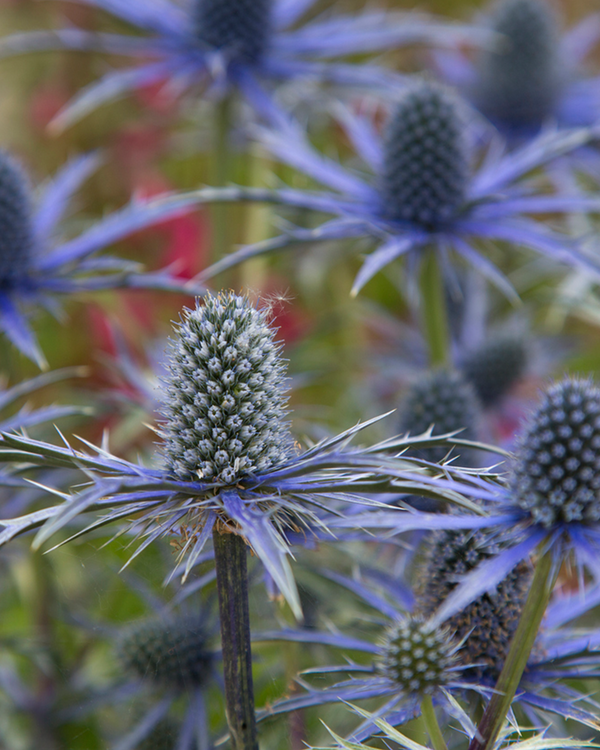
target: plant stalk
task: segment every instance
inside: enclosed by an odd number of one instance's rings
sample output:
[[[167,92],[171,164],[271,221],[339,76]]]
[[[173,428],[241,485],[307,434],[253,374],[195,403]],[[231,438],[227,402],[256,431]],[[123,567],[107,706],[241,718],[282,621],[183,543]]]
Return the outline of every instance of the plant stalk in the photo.
[[[231,94],[227,94],[215,104],[214,123],[214,139],[212,181],[214,187],[226,187],[232,178],[232,158],[230,150],[230,142],[232,111],[232,98]],[[212,207],[213,231],[211,262],[213,263],[221,259],[230,251],[232,235],[230,229],[230,206],[218,204]]]
[[[234,750],[258,750],[257,734],[253,687],[248,595],[247,556],[246,544],[243,538],[234,533],[224,533],[214,530],[213,538],[219,605],[227,719]]]
[[[424,724],[433,745],[434,750],[448,750],[447,746],[442,734],[435,712],[431,696],[426,694],[423,699],[421,705],[421,710]]]
[[[477,733],[470,743],[469,750],[491,750],[502,728],[524,671],[554,586],[557,573],[553,564],[551,549],[543,552],[537,564],[529,592],[504,665],[493,694],[477,729]]]
[[[449,329],[447,317],[447,308],[442,276],[434,248],[428,247],[423,250],[424,256],[422,260],[420,278],[420,298],[422,323],[425,337],[429,347],[430,357],[430,365],[434,367],[448,365],[449,357]]]

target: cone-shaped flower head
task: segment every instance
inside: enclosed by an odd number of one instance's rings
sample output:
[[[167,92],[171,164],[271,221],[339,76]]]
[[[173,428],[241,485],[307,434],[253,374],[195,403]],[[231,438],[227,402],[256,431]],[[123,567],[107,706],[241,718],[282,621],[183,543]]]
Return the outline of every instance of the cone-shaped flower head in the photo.
[[[256,310],[248,299],[229,292],[215,296],[207,295],[195,310],[187,310],[173,342],[166,388],[167,393],[163,413],[165,419],[162,432],[165,441],[164,452],[169,469],[181,480],[203,479],[229,485],[246,475],[283,463],[292,455],[294,449],[287,419],[287,391],[285,362],[280,356],[281,345],[274,341],[275,331],[269,324],[267,310]]]
[[[251,64],[259,62],[268,45],[271,31],[271,22],[272,0],[195,0],[194,19],[196,36],[202,45],[223,52],[227,58]]]
[[[27,177],[18,163],[4,151],[0,151],[0,288],[10,288],[15,282],[24,277],[29,269],[33,245],[31,191]]]
[[[119,658],[124,669],[142,679],[179,690],[192,689],[204,685],[212,676],[211,669],[214,656],[208,645],[209,638],[205,628],[199,618],[190,616],[175,619],[148,621],[131,629],[122,637],[118,647]]]
[[[548,527],[562,523],[584,522],[597,523],[600,519],[600,390],[592,381],[567,378],[548,389],[518,438],[509,486],[515,502],[532,515],[534,521]]]
[[[453,667],[457,664],[456,653],[457,647],[446,628],[434,627],[424,619],[409,617],[400,621],[390,628],[387,635],[379,668],[390,679],[398,684],[403,692],[422,695],[431,693],[437,688],[447,684],[453,677]]]
[[[476,104],[489,119],[502,125],[517,128],[536,128],[553,112],[561,91],[561,86],[558,52],[559,48],[557,23],[549,4],[541,0],[505,0],[497,5],[492,20],[492,29],[502,35],[497,49],[490,49],[483,52],[480,60],[478,81],[475,93]]]
[[[478,598],[457,614],[447,620],[445,624],[463,645],[457,655],[462,666],[476,665],[466,672],[466,676],[482,681],[494,682],[502,668],[526,598],[531,578],[530,566],[525,562],[521,562],[500,582],[495,590]],[[430,617],[460,582],[461,578],[486,560],[496,556],[506,545],[495,541],[485,532],[442,531],[435,534],[428,546],[416,608],[424,617]]]
[[[459,438],[476,440],[476,431],[479,418],[479,407],[475,393],[472,387],[460,373],[442,369],[427,373],[412,385],[399,408],[400,414],[399,426],[401,431],[416,435],[422,434],[433,425],[433,435],[441,435],[462,429]],[[445,447],[425,449],[422,457],[435,462],[440,461],[448,452]],[[466,456],[463,448],[461,455]]]
[[[509,334],[501,334],[487,339],[482,345],[468,353],[465,357],[462,364],[462,371],[467,380],[472,384],[479,399],[484,406],[492,406],[499,402],[522,377],[527,366],[527,354],[526,341],[522,336]]]
[[[442,224],[453,216],[464,201],[468,174],[468,162],[459,114],[453,97],[440,86],[429,83],[422,83],[406,93],[389,122],[384,142],[384,163],[381,184],[381,197],[385,215],[392,220],[412,222],[430,228]]]

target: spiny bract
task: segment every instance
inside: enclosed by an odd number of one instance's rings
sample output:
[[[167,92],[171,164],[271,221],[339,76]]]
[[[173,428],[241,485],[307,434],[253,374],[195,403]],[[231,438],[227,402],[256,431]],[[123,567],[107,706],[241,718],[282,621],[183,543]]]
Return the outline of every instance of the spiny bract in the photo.
[[[485,594],[445,622],[458,641],[465,641],[457,656],[463,666],[474,665],[464,675],[479,681],[494,682],[502,668],[524,604],[531,578],[531,567],[525,562],[520,562],[498,585],[494,591]],[[497,555],[505,545],[499,543],[482,531],[442,531],[436,533],[428,543],[416,604],[416,611],[425,617],[430,617],[445,600],[465,575],[484,561]]]
[[[443,369],[427,372],[409,388],[399,408],[400,415],[399,426],[401,432],[407,432],[414,436],[424,432],[433,425],[433,435],[439,435],[461,430],[458,437],[472,440],[476,439],[477,424],[479,419],[479,407],[474,390],[460,373]],[[422,453],[427,460],[438,462],[449,452],[447,447],[425,449]],[[461,456],[470,458],[464,449],[460,449]]]
[[[272,0],[195,0],[194,15],[195,35],[202,45],[222,52],[228,60],[234,60],[246,63],[258,63],[267,48],[271,31],[271,20]]]
[[[481,53],[475,95],[476,103],[484,114],[494,122],[516,128],[539,127],[552,113],[560,95],[561,81],[557,51],[559,47],[558,32],[556,21],[548,3],[537,0],[505,0],[499,3],[491,20],[492,29],[501,35],[497,49],[489,49]]]
[[[196,617],[189,616],[176,619],[160,620],[144,622],[125,633],[118,645],[118,651],[121,662],[125,670],[151,682],[182,690],[203,686],[210,677],[213,655],[208,646],[208,637],[205,629]]]
[[[527,366],[527,351],[525,339],[520,335],[500,334],[488,338],[482,345],[468,353],[464,358],[461,369],[467,379],[473,386],[483,406],[492,406],[499,402],[522,377]]]
[[[517,440],[510,480],[510,489],[517,504],[530,513],[534,521],[548,527],[561,523],[585,522],[596,523],[600,520],[600,390],[592,381],[567,378],[550,387],[543,395],[540,403],[529,419]]]
[[[452,678],[452,669],[456,663],[456,646],[445,628],[435,627],[420,618],[409,617],[397,623],[389,629],[383,649],[379,668],[391,680],[397,683],[402,691],[412,694],[427,694],[448,683]]]
[[[33,248],[33,238],[31,192],[28,179],[20,165],[7,153],[0,150],[0,289],[9,287],[27,274]]]
[[[468,163],[460,118],[453,97],[438,85],[422,83],[405,94],[388,124],[384,144],[384,163],[381,184],[381,196],[384,214],[391,220],[412,222],[430,228],[442,224],[453,216],[464,201],[468,174]]]
[[[181,480],[196,481],[200,479],[228,485],[247,475],[266,470],[287,460],[294,450],[287,417],[287,401],[286,364],[280,356],[281,345],[274,341],[275,331],[268,323],[268,311],[255,309],[248,299],[229,292],[213,296],[208,294],[195,310],[186,310],[171,349],[163,414],[165,418],[161,433],[165,441],[163,450],[169,469]]]

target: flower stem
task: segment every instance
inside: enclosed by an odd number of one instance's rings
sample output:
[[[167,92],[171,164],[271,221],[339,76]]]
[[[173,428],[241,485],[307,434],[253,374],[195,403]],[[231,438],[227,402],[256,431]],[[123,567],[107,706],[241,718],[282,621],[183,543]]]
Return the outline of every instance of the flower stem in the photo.
[[[424,724],[433,745],[434,750],[447,750],[447,746],[442,734],[435,712],[431,696],[426,694],[423,699],[421,705],[421,710]]]
[[[230,94],[226,94],[222,99],[215,104],[214,125],[214,138],[212,180],[214,187],[225,187],[231,180],[232,161],[230,149],[232,98]],[[217,204],[212,207],[213,226],[212,259],[213,263],[221,259],[229,252],[231,243],[230,220],[230,208],[226,205]]]
[[[248,597],[247,554],[245,540],[236,534],[214,530],[213,538],[219,605],[227,719],[232,739],[232,747],[236,750],[258,750],[256,722],[253,689]]]
[[[545,550],[538,561],[527,599],[523,608],[519,622],[511,643],[510,649],[493,694],[477,729],[477,733],[470,743],[469,750],[491,750],[502,728],[524,671],[555,583],[557,572],[553,562],[551,550]]]
[[[422,260],[420,279],[420,294],[421,314],[425,337],[429,346],[431,366],[442,366],[448,363],[448,348],[449,334],[445,296],[442,277],[435,251],[433,248],[428,247],[424,249],[424,256]]]

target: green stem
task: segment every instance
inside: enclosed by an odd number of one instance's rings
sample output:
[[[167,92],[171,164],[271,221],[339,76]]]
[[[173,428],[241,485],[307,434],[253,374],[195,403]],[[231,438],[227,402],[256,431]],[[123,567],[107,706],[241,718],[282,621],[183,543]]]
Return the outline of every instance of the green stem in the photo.
[[[447,310],[442,276],[434,248],[425,248],[421,266],[420,285],[420,297],[423,328],[430,352],[430,365],[435,366],[442,366],[448,363],[449,355],[448,351],[449,333],[447,317]]]
[[[493,694],[478,727],[477,732],[470,745],[468,750],[491,750],[502,728],[526,666],[555,582],[557,572],[553,563],[551,550],[547,550],[542,555],[537,564],[529,592],[504,665]]]
[[[219,605],[227,720],[234,750],[258,750],[256,722],[253,689],[248,594],[248,580],[246,559],[247,551],[244,539],[236,534],[230,533],[221,533],[215,529],[213,538]]]
[[[442,734],[435,712],[431,696],[427,694],[423,699],[421,705],[421,710],[424,723],[432,743],[434,750],[447,750],[447,746]]]
[[[232,180],[232,161],[230,149],[230,142],[232,107],[232,95],[227,95],[215,104],[214,129],[213,169],[212,182],[215,187],[224,187]],[[216,205],[212,207],[213,227],[213,239],[212,262],[216,262],[229,252],[231,244],[231,236],[229,220],[230,216],[229,206],[224,205]]]

